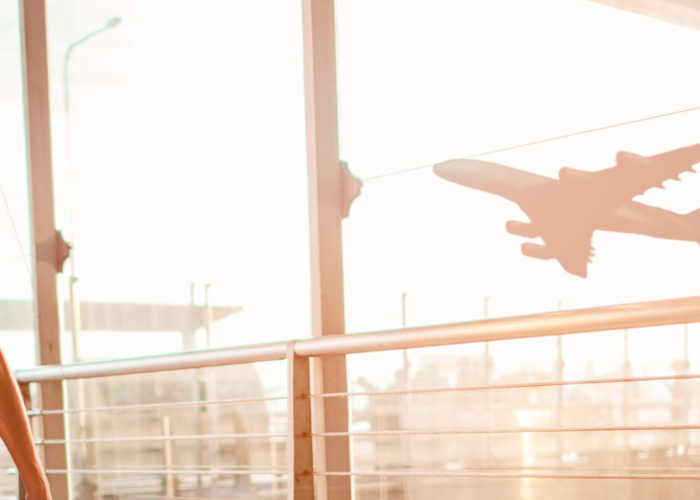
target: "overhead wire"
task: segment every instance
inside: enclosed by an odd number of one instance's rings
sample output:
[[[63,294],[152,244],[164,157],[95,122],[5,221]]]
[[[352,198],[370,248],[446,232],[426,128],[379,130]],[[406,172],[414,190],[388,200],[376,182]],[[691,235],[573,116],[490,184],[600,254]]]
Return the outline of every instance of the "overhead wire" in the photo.
[[[23,261],[27,274],[31,278],[31,270],[28,261],[26,257],[27,255],[24,251],[22,247],[21,239],[11,210],[4,189],[0,183],[0,193],[2,196],[3,202],[6,209],[19,251],[21,257]],[[10,260],[16,258],[15,256],[11,259],[7,259]]]
[[[0,259],[0,263],[5,263],[10,262],[15,260],[20,259],[28,256],[25,254],[19,254],[21,255],[16,255],[2,259]]]
[[[620,127],[667,117],[700,110],[700,106],[697,106],[688,108],[626,121],[601,126],[570,133],[559,135],[499,148],[488,150],[462,157],[459,159],[472,159],[488,155],[506,152],[513,150],[584,135]],[[364,182],[429,168],[436,163],[431,163],[423,165],[366,177],[360,179]]]

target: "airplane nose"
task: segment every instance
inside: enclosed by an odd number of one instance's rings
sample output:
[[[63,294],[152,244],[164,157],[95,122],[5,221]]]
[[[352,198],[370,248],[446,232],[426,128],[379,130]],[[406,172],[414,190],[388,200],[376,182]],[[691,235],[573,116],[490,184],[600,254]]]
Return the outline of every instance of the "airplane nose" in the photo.
[[[437,175],[441,177],[445,178],[445,171],[447,170],[445,166],[445,165],[450,162],[440,162],[442,163],[438,163],[433,166],[433,172]]]
[[[512,187],[511,177],[518,172],[506,166],[484,161],[468,159],[456,159],[438,163],[433,166],[434,173],[443,179],[468,187],[481,190],[508,197]]]
[[[463,175],[470,170],[469,165],[462,160],[451,160],[438,163],[433,166],[433,172],[437,175],[445,179],[454,181],[460,174]]]

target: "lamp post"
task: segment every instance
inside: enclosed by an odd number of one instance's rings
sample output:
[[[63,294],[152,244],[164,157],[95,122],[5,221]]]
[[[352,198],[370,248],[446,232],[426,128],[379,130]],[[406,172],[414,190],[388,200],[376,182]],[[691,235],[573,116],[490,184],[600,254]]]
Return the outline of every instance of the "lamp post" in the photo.
[[[69,116],[69,80],[68,65],[72,54],[75,48],[88,40],[109,29],[118,26],[121,22],[121,17],[113,17],[108,19],[103,26],[87,34],[81,38],[71,43],[66,50],[64,55],[62,68],[63,72],[64,109],[66,116]]]
[[[75,235],[73,213],[73,185],[71,177],[70,144],[70,124],[71,120],[70,111],[69,63],[72,54],[77,47],[90,39],[107,30],[118,26],[121,22],[120,17],[112,17],[101,27],[72,42],[67,48],[64,54],[62,68],[65,126],[65,149],[66,169],[69,186],[69,214],[71,225],[71,238],[73,246],[75,245]],[[71,332],[72,362],[79,362],[78,338],[80,330],[80,303],[76,291],[77,278],[75,263],[75,248],[72,248],[69,254],[71,272],[69,280],[69,296],[72,321]],[[95,450],[93,446],[88,446],[85,440],[88,436],[86,414],[81,412],[78,416],[80,427],[79,436],[83,441],[81,445],[81,459],[87,463],[93,463]],[[85,390],[80,379],[77,387],[78,407],[85,408]],[[69,465],[71,461],[69,457]]]
[[[87,34],[69,45],[64,53],[62,69],[63,84],[64,111],[66,120],[65,125],[65,152],[66,164],[69,182],[70,199],[71,239],[75,246],[75,233],[73,221],[73,192],[70,171],[70,106],[69,65],[70,59],[76,47],[103,32],[117,26],[122,22],[120,17],[112,17],[106,21],[103,26]],[[69,282],[69,287],[72,321],[71,338],[73,362],[77,362],[79,358],[78,345],[78,335],[80,331],[80,308],[75,289],[78,280],[75,267],[75,248],[70,251],[69,257],[71,270]]]

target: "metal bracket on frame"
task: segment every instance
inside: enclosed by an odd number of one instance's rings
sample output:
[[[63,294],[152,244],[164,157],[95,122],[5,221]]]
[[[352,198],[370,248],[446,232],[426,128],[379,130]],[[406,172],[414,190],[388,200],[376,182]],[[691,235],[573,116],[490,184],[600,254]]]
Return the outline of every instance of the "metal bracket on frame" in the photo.
[[[349,171],[348,163],[344,161],[340,161],[341,185],[341,193],[342,197],[341,201],[342,205],[342,219],[346,219],[349,215],[351,205],[360,194],[363,186],[363,182]]]

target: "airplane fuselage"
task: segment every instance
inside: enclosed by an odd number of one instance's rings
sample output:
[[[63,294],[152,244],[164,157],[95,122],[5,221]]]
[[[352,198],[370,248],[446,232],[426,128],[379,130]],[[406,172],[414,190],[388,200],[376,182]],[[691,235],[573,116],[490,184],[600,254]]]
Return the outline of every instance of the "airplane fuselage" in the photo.
[[[700,235],[700,229],[689,222],[685,215],[634,201],[626,201],[607,210],[605,206],[597,212],[595,192],[585,191],[585,178],[578,183],[579,200],[566,191],[566,182],[494,163],[470,160],[453,160],[435,165],[434,170],[438,176],[461,185],[498,195],[517,203],[535,225],[540,221],[558,219],[561,224],[570,224],[578,218],[585,217],[595,230],[638,234],[659,238],[698,242]],[[543,209],[543,199],[548,199],[547,210]]]

